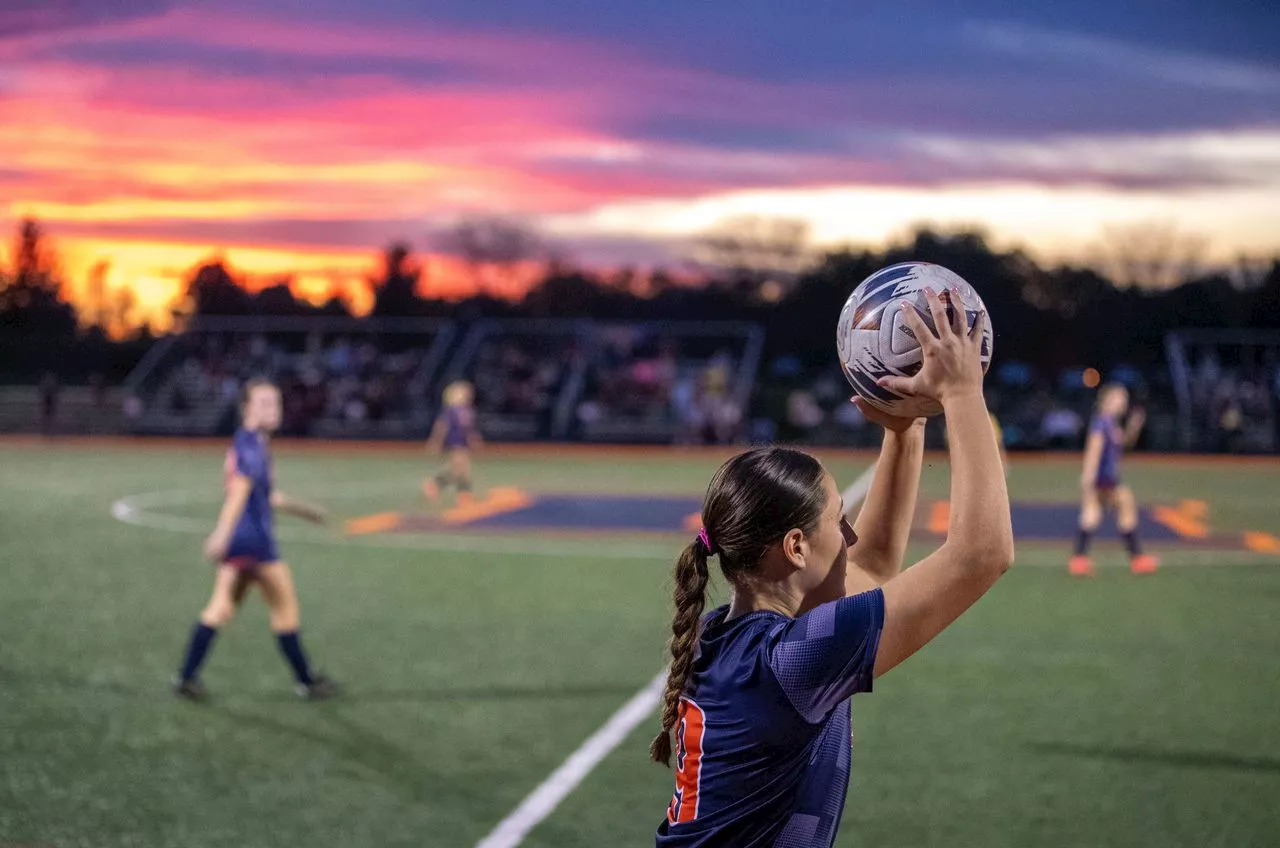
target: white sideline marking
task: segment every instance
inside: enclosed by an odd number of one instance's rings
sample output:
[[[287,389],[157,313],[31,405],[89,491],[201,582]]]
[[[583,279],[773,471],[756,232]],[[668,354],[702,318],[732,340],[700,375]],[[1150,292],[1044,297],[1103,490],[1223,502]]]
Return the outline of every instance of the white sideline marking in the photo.
[[[475,848],[514,848],[568,796],[578,784],[642,722],[651,715],[658,705],[665,686],[667,673],[665,669],[616,712],[483,839],[477,844]],[[846,510],[851,509],[865,497],[874,475],[874,463],[860,475],[843,493]]]
[[[587,775],[600,762],[622,742],[634,728],[650,716],[658,703],[666,684],[667,672],[663,670],[617,711],[483,839],[477,843],[476,848],[513,848],[521,843],[527,834],[550,814],[559,804]]]
[[[873,463],[851,484],[846,488],[842,494],[846,512],[854,508],[866,495],[869,490],[878,463]]]

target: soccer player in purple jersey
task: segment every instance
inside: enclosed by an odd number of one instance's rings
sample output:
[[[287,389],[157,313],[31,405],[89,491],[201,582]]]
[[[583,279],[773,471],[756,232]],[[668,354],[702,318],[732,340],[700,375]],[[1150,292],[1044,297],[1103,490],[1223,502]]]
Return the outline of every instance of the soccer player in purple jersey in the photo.
[[[476,426],[473,403],[474,393],[471,385],[463,380],[449,384],[443,393],[444,409],[435,423],[427,444],[428,453],[445,452],[447,462],[433,477],[424,479],[422,485],[423,495],[433,502],[438,500],[442,491],[451,484],[456,487],[458,505],[464,505],[472,501],[471,452],[484,444]]]
[[[967,335],[959,311],[951,324],[938,294],[929,291],[928,302],[938,330],[935,337],[914,308],[905,307],[904,319],[922,343],[924,362],[911,378],[885,378],[881,384],[901,394],[927,396],[941,401],[950,432],[951,518],[947,539],[939,549],[909,569],[901,571],[918,482],[922,448],[921,424],[875,416],[887,429],[880,460],[864,507],[851,527],[833,477],[809,454],[778,447],[752,449],[729,460],[714,475],[703,502],[704,527],[676,561],[670,670],[662,708],[662,730],[651,744],[651,759],[675,766],[676,790],[655,838],[658,846],[828,846],[833,844],[845,801],[851,764],[851,694],[871,691],[872,681],[920,649],[981,597],[1012,564],[1013,544],[1009,502],[1000,456],[983,397],[980,347],[985,315]],[[711,556],[716,556],[733,593],[731,603],[703,616]]]
[[[292,498],[273,487],[272,463],[269,451],[269,440],[281,422],[281,400],[278,388],[267,380],[257,379],[247,382],[241,397],[242,426],[236,433],[224,466],[226,497],[215,528],[204,544],[204,554],[218,565],[212,595],[193,628],[174,689],[177,695],[192,700],[203,700],[206,692],[197,674],[219,629],[230,621],[249,590],[256,582],[268,604],[270,625],[277,638],[278,645],[295,675],[300,695],[315,700],[331,697],[338,691],[331,679],[313,672],[299,639],[299,607],[289,565],[280,559],[275,539],[273,510],[278,509],[320,524],[328,519],[323,508]]]
[[[1100,524],[1104,510],[1113,506],[1117,509],[1117,525],[1129,555],[1131,571],[1136,575],[1148,574],[1157,570],[1158,558],[1143,552],[1137,535],[1138,509],[1132,490],[1120,481],[1120,462],[1123,450],[1135,444],[1145,422],[1145,412],[1135,407],[1122,427],[1121,420],[1129,410],[1129,393],[1122,384],[1108,384],[1099,390],[1096,412],[1091,422],[1085,448],[1083,469],[1081,477],[1081,507],[1077,539],[1073,555],[1069,561],[1069,573],[1073,576],[1087,577],[1095,574],[1092,561],[1088,554],[1091,537]]]

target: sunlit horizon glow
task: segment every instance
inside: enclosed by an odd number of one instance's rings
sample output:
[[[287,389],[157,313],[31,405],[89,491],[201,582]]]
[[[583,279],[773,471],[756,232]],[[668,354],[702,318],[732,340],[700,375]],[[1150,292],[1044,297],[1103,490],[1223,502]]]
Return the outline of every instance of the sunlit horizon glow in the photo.
[[[755,30],[725,7],[723,48],[690,49],[676,24],[687,8],[658,3],[674,27],[641,44],[616,36],[650,10],[594,11],[583,19],[489,26],[479,6],[441,3],[428,12],[376,1],[354,18],[341,3],[317,2],[290,16],[256,0],[230,4],[102,1],[89,19],[78,4],[22,8],[0,10],[0,228],[35,216],[54,237],[70,294],[83,303],[91,267],[108,263],[107,288],[135,290],[138,317],[161,328],[192,267],[218,255],[255,287],[288,277],[298,295],[315,302],[340,294],[362,311],[385,243],[401,238],[425,256],[435,249],[434,235],[462,215],[513,215],[538,225],[565,255],[595,267],[679,265],[686,240],[728,218],[747,215],[804,219],[818,247],[878,246],[919,224],[980,227],[1000,248],[1019,247],[1047,262],[1083,261],[1109,228],[1158,220],[1207,240],[1209,261],[1280,254],[1280,68],[1218,40],[1176,50],[1111,36],[963,18],[912,33],[926,56],[907,63],[872,38],[891,23],[866,13],[848,49],[807,40],[812,22],[772,23],[776,61],[750,59]],[[456,258],[429,255],[423,292],[457,298],[474,289],[474,278]]]

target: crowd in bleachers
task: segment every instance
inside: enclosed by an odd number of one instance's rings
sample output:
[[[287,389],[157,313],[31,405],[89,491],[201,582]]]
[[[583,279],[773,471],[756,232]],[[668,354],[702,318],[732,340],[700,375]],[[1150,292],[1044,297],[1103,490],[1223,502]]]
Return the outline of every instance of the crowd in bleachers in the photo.
[[[738,441],[743,437],[743,412],[732,383],[741,359],[732,353],[732,344],[723,340],[699,338],[696,344],[661,333],[651,327],[618,325],[601,330],[597,352],[590,364],[576,412],[579,434],[589,434],[604,421],[647,427],[652,432],[672,432],[677,444],[730,443]],[[708,356],[698,349],[709,344],[714,348]]]
[[[131,417],[139,418],[149,409],[174,418],[210,416],[220,431],[234,426],[236,398],[243,383],[252,376],[269,375],[280,385],[283,404],[282,433],[308,436],[321,421],[357,428],[390,419],[409,419],[425,411],[430,378],[423,370],[426,347],[421,344],[389,350],[374,339],[336,336],[327,340],[318,333],[300,334],[191,333],[181,338],[176,365],[148,403],[136,398],[130,406]]]
[[[1280,370],[1280,364],[1266,366],[1259,364],[1225,366],[1211,350],[1191,370],[1188,389],[1192,411],[1193,437],[1199,449],[1230,453],[1274,451],[1280,444]]]
[[[581,354],[577,338],[562,335],[493,336],[481,344],[469,376],[476,389],[476,408],[479,413],[549,419],[574,360]]]
[[[852,391],[837,365],[829,364],[807,369],[795,357],[782,357],[771,363],[756,392],[754,437],[761,440],[776,439],[814,444],[834,444],[869,447],[879,440],[878,428],[870,427],[851,401]],[[987,381],[986,397],[989,407],[1000,422],[1008,448],[1024,450],[1074,449],[1081,445],[1092,413],[1094,394],[1090,379],[1082,369],[1067,369],[1050,377],[1040,375],[1024,363],[1010,362],[1000,365]],[[1149,427],[1169,450],[1175,447],[1175,410],[1170,389],[1154,374],[1145,374],[1131,367],[1116,368],[1107,378],[1126,384],[1149,415]],[[930,430],[934,446],[943,444],[940,427]]]
[[[631,439],[691,444],[773,440],[856,446],[873,446],[879,435],[849,401],[851,390],[834,360],[814,364],[786,354],[763,362],[747,406],[738,392],[744,337],[711,333],[683,336],[652,325],[616,324],[585,331],[580,326],[553,330],[499,330],[483,336],[456,375],[475,384],[478,419],[496,428],[498,438]],[[149,397],[128,399],[125,410],[135,421],[149,412],[207,422],[221,432],[234,425],[238,389],[250,376],[268,374],[280,383],[284,404],[283,433],[295,435],[376,434],[383,422],[401,423],[399,435],[429,427],[441,376],[426,367],[430,336],[404,334],[198,332],[179,338],[168,370]],[[1164,451],[1184,448],[1236,452],[1271,451],[1280,446],[1280,362],[1223,365],[1211,352],[1196,359],[1189,372],[1190,417],[1181,419],[1169,370],[1120,366],[1103,375],[1074,368],[1047,375],[1016,361],[1000,362],[988,379],[987,398],[1011,449],[1073,449],[1083,442],[1098,379],[1122,381],[1149,414],[1143,445]]]

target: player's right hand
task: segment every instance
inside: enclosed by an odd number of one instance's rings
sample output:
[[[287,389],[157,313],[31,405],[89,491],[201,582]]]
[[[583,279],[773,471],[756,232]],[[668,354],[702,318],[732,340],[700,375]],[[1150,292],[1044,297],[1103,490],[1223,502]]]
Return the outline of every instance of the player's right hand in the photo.
[[[924,396],[944,402],[952,398],[970,395],[981,396],[983,377],[981,348],[987,313],[981,311],[976,317],[973,328],[966,333],[965,314],[958,291],[951,291],[948,298],[955,305],[950,320],[941,297],[931,289],[925,289],[925,294],[937,331],[936,335],[931,331],[914,305],[904,301],[902,305],[904,322],[913,332],[921,347],[923,362],[919,371],[911,377],[887,376],[877,381],[878,385],[904,396]]]

